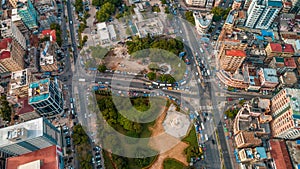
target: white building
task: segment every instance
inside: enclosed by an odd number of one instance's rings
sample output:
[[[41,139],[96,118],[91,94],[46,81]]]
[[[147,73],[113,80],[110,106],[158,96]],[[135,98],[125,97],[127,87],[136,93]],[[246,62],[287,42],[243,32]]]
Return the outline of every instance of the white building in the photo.
[[[191,6],[204,7],[206,6],[206,0],[185,0],[186,4]]]
[[[245,26],[251,28],[264,29],[268,29],[273,22],[276,17],[281,9],[282,8],[282,4],[281,0],[253,0],[250,5],[247,11],[247,13],[248,17],[246,21]]]
[[[208,13],[204,14],[202,14],[199,12],[194,12],[193,14],[195,22],[195,26],[198,33],[201,34],[206,34],[206,33],[208,30],[212,22],[213,14]]]
[[[108,27],[108,30],[110,37],[111,40],[114,41],[117,39],[117,36],[113,25],[108,25],[107,29]]]
[[[61,136],[59,130],[54,126],[45,118],[39,118],[25,122],[15,125],[3,128],[0,129],[0,151],[12,155],[19,155],[31,152],[48,147],[54,145],[59,145],[60,147],[61,141]]]
[[[97,28],[97,31],[100,37],[100,42],[102,45],[110,42],[109,34],[106,23],[104,22],[100,23],[98,23],[96,24]]]

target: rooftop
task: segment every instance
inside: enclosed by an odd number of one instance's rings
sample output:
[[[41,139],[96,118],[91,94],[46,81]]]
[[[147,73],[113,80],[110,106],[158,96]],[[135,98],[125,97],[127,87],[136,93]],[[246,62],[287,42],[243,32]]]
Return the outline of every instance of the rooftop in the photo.
[[[276,83],[278,83],[277,71],[275,69],[269,68],[264,68],[263,70],[263,74],[266,81]]]
[[[226,49],[225,54],[229,56],[233,56],[246,57],[246,52],[241,50],[237,50],[229,49],[231,50],[227,50]]]
[[[34,109],[30,104],[29,106],[28,100],[29,102],[28,97],[25,98],[21,99],[17,99],[19,100],[17,101],[22,103],[22,105],[21,109],[18,110],[18,115],[25,114],[31,112],[35,111],[34,110]]]
[[[280,78],[282,82],[281,83],[288,85],[293,85],[297,83],[297,78],[295,72],[287,72],[282,76]]]
[[[29,140],[43,135],[43,118],[40,118],[32,120],[26,122],[20,123],[19,124],[3,128],[0,129],[0,147],[3,147],[14,143],[18,143],[23,141],[25,140]],[[21,133],[19,132],[16,131],[21,131]],[[15,138],[18,137],[19,137],[19,139]]]
[[[109,33],[107,29],[106,23],[104,22],[100,23],[98,23],[96,24],[98,33],[100,35],[100,39],[103,40],[109,40]]]
[[[46,36],[50,36],[50,41],[56,41],[56,31],[55,30],[47,29],[48,30],[43,30],[42,33],[42,35]]]
[[[116,33],[113,25],[108,25],[107,29],[108,27],[108,31],[109,33],[111,38],[116,38]]]
[[[42,79],[42,80],[30,83],[29,88],[29,103],[33,102],[37,102],[45,99],[49,97],[49,89],[50,79],[48,78],[46,79]]]
[[[294,58],[290,57],[288,58],[284,58],[284,63],[286,67],[293,68],[297,68],[296,62]]]
[[[16,71],[11,73],[11,77],[10,84],[11,91],[10,92],[13,92],[13,90],[24,86],[28,85],[28,69],[23,69],[25,70]],[[9,93],[11,94],[13,93]]]
[[[292,45],[290,44],[284,44],[282,45],[278,43],[270,43],[270,46],[272,50],[272,52],[281,52],[290,53],[294,53],[294,49]]]
[[[53,55],[49,53],[52,53],[52,46],[49,41],[47,41],[45,47],[44,45],[44,49],[42,51],[41,49],[40,61],[40,65],[43,66],[47,65],[51,65],[55,63],[55,59]]]
[[[270,140],[270,151],[271,155],[274,160],[276,168],[277,169],[291,169],[293,168],[291,162],[287,148],[284,141],[274,140]]]
[[[213,14],[208,14],[210,13],[206,14],[203,14],[202,12],[202,14],[199,12],[195,12],[193,13],[195,20],[197,20],[200,25],[200,26],[204,27],[208,27],[211,23],[212,22]]]
[[[161,21],[158,17],[154,17],[154,18],[145,19],[145,20],[137,22],[135,24],[140,37],[144,37],[148,35],[146,34],[154,35],[158,35],[162,34],[164,29],[163,25]]]
[[[11,157],[7,159],[7,168],[5,169],[60,169],[59,165],[59,161],[62,160],[57,156],[61,156],[62,153],[60,149],[56,146],[52,146],[42,149],[29,153],[25,154],[15,157]]]

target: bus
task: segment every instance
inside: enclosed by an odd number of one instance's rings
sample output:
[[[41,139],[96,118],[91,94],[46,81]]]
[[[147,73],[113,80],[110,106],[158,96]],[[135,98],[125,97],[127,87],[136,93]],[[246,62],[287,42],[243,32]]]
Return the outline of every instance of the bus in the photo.
[[[153,85],[158,85],[156,86],[160,85],[156,82],[152,82]]]
[[[205,134],[205,140],[208,141],[208,136],[209,135]]]

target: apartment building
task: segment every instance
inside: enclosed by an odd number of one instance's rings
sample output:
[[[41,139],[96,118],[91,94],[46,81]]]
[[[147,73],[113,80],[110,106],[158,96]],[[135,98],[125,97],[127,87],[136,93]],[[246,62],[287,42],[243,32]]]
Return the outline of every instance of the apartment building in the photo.
[[[282,44],[270,42],[265,49],[267,56],[264,61],[266,63],[270,63],[270,62],[275,56],[280,57],[290,57],[294,55],[295,51],[292,44]]]
[[[208,29],[209,29],[212,22],[213,14],[208,13],[194,12],[193,14],[195,22],[195,27],[197,31],[200,35],[205,34],[207,33]]]
[[[300,137],[300,89],[284,88],[286,89],[283,89],[277,94],[272,98],[272,107],[271,107],[273,119],[274,119],[271,124],[272,132],[273,130],[273,135],[275,138],[290,139],[296,139]]]
[[[54,145],[61,146],[61,136],[59,130],[54,126],[45,118],[40,118],[32,120],[25,122],[19,124],[3,128],[0,129],[0,151],[13,155],[20,155],[32,152]]]
[[[11,19],[6,19],[8,20],[2,20],[0,24],[1,37],[4,38],[13,38],[25,51],[26,49],[26,40],[25,38],[18,28],[12,21]]]
[[[277,76],[277,71],[275,69],[269,68],[260,68],[258,72],[261,84],[261,90],[274,90],[279,83],[278,74]]]
[[[57,81],[52,81],[48,78],[46,79],[42,79],[42,80],[30,83],[29,88],[29,104],[42,116],[46,117],[50,117],[59,114],[63,112],[63,99],[62,92],[59,85]]]
[[[268,29],[273,22],[276,17],[280,11],[282,7],[282,3],[281,0],[252,0],[249,7],[247,11],[248,17],[245,24],[246,27],[260,29]]]
[[[241,50],[227,49],[220,58],[220,68],[226,71],[228,71],[232,73],[236,72],[240,66],[241,66],[243,62],[246,57],[246,52]]]
[[[15,71],[22,70],[24,67],[24,62],[23,58],[25,54],[25,51],[18,42],[11,38],[5,38],[0,41],[0,62],[1,72],[0,73],[5,73],[2,71]]]
[[[18,11],[17,9],[12,9],[12,14],[11,19],[13,24],[17,25],[16,26],[20,31],[23,35],[27,34],[29,31],[28,27],[26,26],[22,20],[23,19],[19,16]]]
[[[31,1],[32,0],[27,0],[27,1],[23,3],[21,2],[18,3],[17,7],[19,16],[23,19],[22,20],[27,27],[31,30],[38,28],[38,14],[34,6]]]
[[[55,56],[56,46],[55,44],[57,43],[50,43],[50,41],[47,41],[43,48],[43,50],[41,50],[40,59],[40,65],[42,70],[48,72],[57,71],[58,69],[57,62]],[[52,37],[51,39],[53,39]]]

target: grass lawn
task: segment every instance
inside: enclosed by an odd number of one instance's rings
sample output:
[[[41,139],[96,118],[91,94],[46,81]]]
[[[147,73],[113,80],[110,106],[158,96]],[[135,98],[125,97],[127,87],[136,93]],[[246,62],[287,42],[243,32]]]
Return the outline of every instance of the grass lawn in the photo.
[[[182,141],[189,143],[190,146],[198,146],[196,134],[195,129],[193,126],[192,128],[189,132],[188,134]]]
[[[166,169],[182,169],[186,168],[186,166],[180,162],[172,158],[168,158],[164,160],[163,164],[163,168]]]

